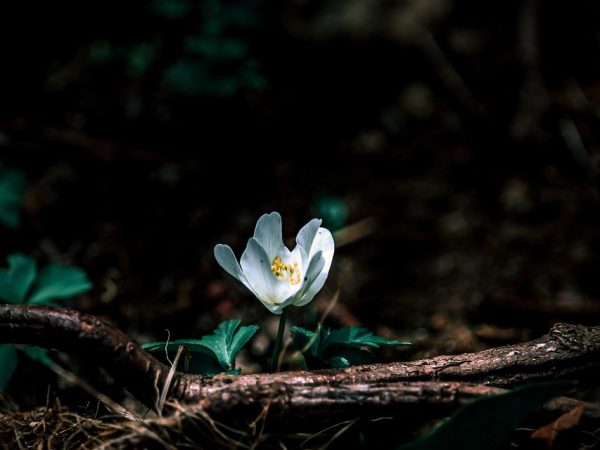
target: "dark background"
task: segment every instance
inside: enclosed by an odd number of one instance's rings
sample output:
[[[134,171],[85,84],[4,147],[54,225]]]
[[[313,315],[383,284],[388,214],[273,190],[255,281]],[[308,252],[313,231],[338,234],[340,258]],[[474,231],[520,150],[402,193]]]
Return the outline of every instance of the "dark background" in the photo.
[[[324,225],[336,231],[337,248],[329,281],[319,297],[303,310],[293,308],[291,322],[311,328],[340,295],[324,322],[329,326],[364,325],[385,336],[414,341],[412,349],[382,353],[382,359],[401,359],[478,349],[537,337],[556,321],[596,324],[600,315],[599,245],[600,89],[600,9],[599,2],[434,0],[405,1],[195,0],[33,2],[24,0],[0,4],[0,164],[24,171],[28,181],[21,228],[1,231],[0,257],[19,250],[42,260],[56,260],[84,267],[94,284],[93,291],[72,303],[72,307],[103,316],[140,341],[171,338],[193,338],[208,333],[223,319],[239,317],[262,326],[262,332],[240,359],[246,370],[262,370],[277,320],[218,267],[211,253],[215,243],[229,243],[240,256],[260,214],[275,210],[283,215],[285,238],[291,238],[311,217],[323,217]],[[41,368],[26,362],[11,392],[19,402],[43,403],[48,379],[31,381]]]

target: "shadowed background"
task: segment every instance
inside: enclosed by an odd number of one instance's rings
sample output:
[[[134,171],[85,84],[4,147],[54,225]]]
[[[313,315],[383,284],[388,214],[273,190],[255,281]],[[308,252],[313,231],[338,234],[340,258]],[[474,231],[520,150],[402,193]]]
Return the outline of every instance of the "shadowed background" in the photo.
[[[28,182],[20,228],[2,230],[0,257],[16,251],[84,267],[96,287],[71,305],[104,317],[138,340],[165,339],[168,328],[173,338],[201,337],[224,319],[236,317],[263,325],[261,333],[241,359],[248,371],[262,369],[277,323],[264,308],[218,267],[211,253],[215,243],[229,243],[239,257],[259,215],[275,210],[283,215],[284,235],[291,246],[297,229],[313,217],[322,217],[338,243],[329,282],[309,308],[292,310],[292,322],[311,328],[324,316],[328,326],[364,325],[384,336],[414,341],[412,350],[390,351],[383,358],[396,359],[474,350],[535,337],[557,321],[596,323],[600,316],[598,191],[600,98],[600,7],[594,2],[479,2],[471,0],[368,1],[156,0],[149,2],[6,2],[0,6],[0,164],[23,171]],[[40,404],[49,379],[33,384],[34,362],[19,367],[27,377],[14,377],[12,393]]]

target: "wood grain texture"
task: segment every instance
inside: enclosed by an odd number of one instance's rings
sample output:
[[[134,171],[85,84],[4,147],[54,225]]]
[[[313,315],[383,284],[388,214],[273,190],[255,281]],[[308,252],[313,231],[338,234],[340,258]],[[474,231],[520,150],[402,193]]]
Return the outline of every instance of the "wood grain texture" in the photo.
[[[557,323],[546,336],[529,342],[459,355],[443,356],[415,361],[357,366],[345,369],[289,372],[235,376],[225,375],[207,378],[176,373],[169,388],[169,397],[182,402],[200,404],[205,411],[219,415],[253,413],[268,405],[271,416],[316,418],[334,414],[340,417],[358,415],[374,417],[389,414],[441,413],[474,398],[500,392],[505,388],[542,380],[570,379],[593,385],[600,374],[600,328]],[[32,344],[58,349],[101,366],[139,399],[150,406],[154,405],[159,391],[166,381],[169,368],[158,361],[116,328],[97,318],[71,310],[19,305],[1,305],[0,310],[0,342]],[[547,408],[563,411],[574,405],[572,399],[558,400]],[[600,415],[597,406],[589,404],[586,415]]]

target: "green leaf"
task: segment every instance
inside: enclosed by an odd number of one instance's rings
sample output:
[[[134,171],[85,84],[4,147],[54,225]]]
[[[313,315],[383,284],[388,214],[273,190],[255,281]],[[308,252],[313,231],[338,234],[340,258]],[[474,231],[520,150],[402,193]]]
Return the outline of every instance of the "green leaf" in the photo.
[[[238,352],[245,346],[258,330],[258,326],[254,325],[248,326],[241,326],[238,330],[233,336],[231,340],[231,346],[229,351],[231,355],[231,360],[230,360],[232,367],[235,363],[235,358]]]
[[[345,368],[350,367],[351,364],[349,360],[343,357],[339,356],[334,356],[328,359],[329,365],[333,368]]]
[[[256,332],[258,328],[257,326],[240,326],[240,319],[224,321],[211,335],[205,336],[201,340],[185,339],[168,342],[153,342],[141,345],[145,350],[153,353],[168,352],[170,357],[175,354],[179,346],[184,345],[190,354],[189,367],[190,372],[210,376],[224,371],[235,372],[235,358],[237,354]]]
[[[473,450],[492,450],[506,443],[517,426],[523,419],[546,402],[574,386],[575,382],[563,381],[531,384],[523,386],[508,392],[475,400],[461,407],[449,418],[429,434],[399,448],[399,450],[443,450],[450,449]]]
[[[201,340],[187,339],[182,339],[166,342],[153,342],[142,344],[142,348],[147,351],[152,353],[161,352],[176,353],[179,347],[184,345],[189,352],[199,353],[209,355],[214,357],[214,352],[203,345]]]
[[[4,390],[10,381],[13,375],[17,365],[17,351],[15,345],[11,344],[0,344],[0,390]]]
[[[349,363],[347,367],[353,365],[371,364],[376,362],[376,355],[371,351],[365,350],[361,348],[338,346],[329,346],[323,357],[330,361],[334,358],[340,358]],[[336,367],[332,363],[332,367]]]
[[[387,339],[373,334],[370,330],[362,327],[345,327],[331,331],[327,337],[326,341],[322,345],[325,347],[333,345],[340,345],[358,347],[367,347],[378,348],[382,345],[390,345],[399,346],[412,345],[408,342]]]
[[[292,337],[292,343],[296,349],[302,353],[305,353],[310,351],[312,352],[314,348],[318,349],[318,343],[319,335],[314,332],[310,331],[298,326],[292,326],[290,329],[291,339]]]
[[[216,330],[211,335],[205,336],[197,343],[213,351],[224,370],[235,370],[235,357],[239,351],[257,331],[258,327],[254,325],[252,326],[245,326],[239,327],[241,322],[238,318],[222,322]]]
[[[13,304],[21,304],[25,302],[26,295],[33,283],[37,272],[35,260],[25,255],[18,253],[8,255],[7,259],[9,267],[8,270],[0,270],[0,299]]]
[[[198,374],[204,376],[213,376],[223,372],[224,371],[216,357],[212,352],[207,354],[191,351],[190,356],[188,370],[189,373]]]
[[[202,345],[200,340],[184,339],[168,342],[154,342],[143,344],[142,348],[151,353],[155,353],[158,358],[163,362],[168,363],[173,361],[179,346],[184,346],[187,354],[184,354],[181,358],[178,365],[178,369],[189,373],[198,374],[205,376],[213,376],[224,371],[221,365],[213,351]],[[168,353],[169,361],[167,361],[165,351]]]
[[[377,336],[367,329],[359,327],[346,327],[332,331],[320,326],[318,332],[313,332],[300,327],[293,326],[290,330],[293,344],[297,350],[303,354],[306,364],[311,368],[320,368],[325,365],[336,368],[347,367],[351,365],[375,363],[375,355],[371,352],[364,348],[377,348],[381,345],[410,345],[410,343],[395,340],[391,340]]]
[[[22,348],[23,352],[30,358],[34,360],[38,361],[47,366],[53,365],[53,362],[48,355],[48,350],[37,346],[27,345]]]
[[[53,300],[64,299],[72,297],[88,291],[92,286],[84,271],[75,267],[70,267],[54,264],[52,264],[45,267],[40,273],[36,281],[28,303],[33,304],[42,304],[55,306],[60,303]]]
[[[0,222],[12,229],[16,228],[20,223],[20,216],[19,212],[25,187],[25,179],[23,175],[20,171],[12,169],[0,169]]]

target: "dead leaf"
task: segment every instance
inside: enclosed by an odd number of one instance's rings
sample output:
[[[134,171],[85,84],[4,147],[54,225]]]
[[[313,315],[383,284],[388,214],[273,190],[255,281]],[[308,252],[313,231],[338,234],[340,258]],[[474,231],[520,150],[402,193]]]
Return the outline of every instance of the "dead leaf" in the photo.
[[[557,418],[556,420],[549,424],[538,429],[532,433],[531,438],[536,439],[541,439],[547,442],[549,448],[552,446],[560,430],[568,430],[578,425],[581,416],[584,410],[584,406],[580,404],[571,410]]]

